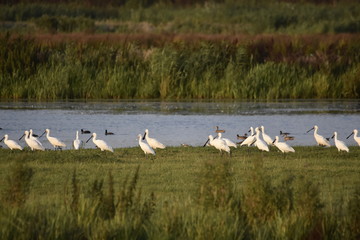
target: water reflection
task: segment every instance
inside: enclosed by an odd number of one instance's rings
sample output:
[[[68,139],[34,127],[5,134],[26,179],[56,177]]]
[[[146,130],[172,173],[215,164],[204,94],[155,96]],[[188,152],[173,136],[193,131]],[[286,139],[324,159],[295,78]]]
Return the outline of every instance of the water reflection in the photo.
[[[360,101],[356,100],[338,101],[305,101],[256,102],[236,102],[232,101],[226,102],[159,102],[155,101],[83,102],[4,102],[0,103],[0,136],[6,133],[13,139],[19,138],[25,130],[31,128],[38,133],[42,133],[46,127],[52,129],[52,135],[61,139],[70,147],[75,136],[76,130],[87,129],[98,133],[99,138],[105,140],[115,148],[137,146],[137,134],[142,133],[147,128],[152,132],[152,136],[170,146],[178,146],[183,143],[195,146],[200,146],[205,142],[209,134],[214,134],[214,127],[218,125],[226,130],[224,136],[236,142],[236,134],[244,134],[250,126],[257,126],[264,125],[268,134],[272,136],[279,135],[280,130],[292,133],[295,138],[291,145],[315,145],[312,133],[304,133],[315,124],[319,125],[319,133],[328,137],[336,130],[339,134],[339,138],[345,140],[348,145],[355,145],[353,139],[344,139],[355,128],[360,128]],[[47,148],[51,148],[46,139],[41,138]],[[116,134],[105,136],[105,129]],[[81,139],[85,140],[90,135],[80,135]],[[86,147],[94,147],[93,143],[89,142]]]

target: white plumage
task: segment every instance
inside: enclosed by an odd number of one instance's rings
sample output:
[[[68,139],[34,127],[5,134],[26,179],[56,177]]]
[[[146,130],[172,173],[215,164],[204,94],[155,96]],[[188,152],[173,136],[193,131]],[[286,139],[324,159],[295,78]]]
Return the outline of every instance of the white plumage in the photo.
[[[254,144],[256,140],[256,136],[254,135],[254,131],[253,127],[250,127],[251,134],[239,145],[242,146],[247,145],[249,147],[253,144]]]
[[[25,140],[26,144],[30,147],[32,151],[36,150],[45,151],[45,149],[39,140],[31,138],[30,139],[30,135],[29,131],[25,131],[23,135],[19,140],[21,140],[25,135]]]
[[[53,145],[54,149],[58,148],[61,149],[62,147],[66,147],[66,144],[58,139],[59,138],[51,137],[50,134],[50,129],[46,129],[45,131],[40,137],[46,133],[46,136],[51,145]]]
[[[263,141],[260,137],[260,129],[258,127],[255,129],[256,135],[256,143],[255,141],[256,146],[259,150],[269,152],[269,150],[268,146],[265,141]]]
[[[273,143],[280,151],[284,153],[291,152],[295,152],[295,150],[285,142],[279,142],[279,138],[280,137],[276,136],[274,141]]]
[[[334,138],[335,145],[339,152],[342,151],[350,152],[349,151],[349,149],[348,148],[343,141],[337,139],[337,132],[334,132],[333,136],[331,137]]]
[[[319,146],[325,146],[330,147],[330,144],[328,140],[324,137],[318,134],[318,127],[316,124],[314,127],[307,131],[308,132],[312,130],[314,130],[314,137],[316,141]]]
[[[103,151],[105,150],[107,151],[114,152],[113,148],[109,145],[103,140],[97,139],[97,134],[95,133],[93,133],[91,137],[85,142],[87,142],[92,138],[94,144]]]
[[[158,148],[163,149],[166,147],[165,145],[161,143],[157,140],[154,138],[149,137],[149,130],[147,129],[146,128],[145,133],[143,139],[144,140],[145,138],[147,142],[151,148],[156,149]]]
[[[13,140],[8,139],[8,135],[6,133],[3,138],[0,141],[0,142],[4,140],[5,145],[12,150],[16,149],[20,150],[24,150],[23,149],[18,143]]]
[[[360,147],[360,137],[356,135],[358,135],[358,130],[356,129],[354,129],[352,133],[347,137],[347,139],[352,135],[354,134],[354,139],[357,143]]]
[[[155,155],[155,151],[150,147],[148,143],[142,141],[142,137],[143,138],[141,134],[139,134],[138,137],[139,145],[141,149],[142,149],[146,156],[146,154],[151,154]]]
[[[229,153],[230,155],[230,149],[229,147],[224,140],[220,139],[214,139],[212,135],[208,135],[210,136],[208,137],[210,145],[213,146],[221,152],[224,151]]]
[[[79,150],[81,148],[82,144],[82,142],[79,138],[79,131],[76,131],[76,138],[73,142],[73,146],[75,150]]]
[[[264,140],[267,144],[268,145],[272,145],[273,143],[273,141],[269,135],[265,133],[265,129],[264,126],[261,126],[262,136]]]
[[[237,148],[237,145],[233,142],[230,140],[226,138],[222,138],[222,134],[223,133],[219,132],[216,134],[218,135],[218,139],[222,139],[224,142],[225,140],[225,142],[227,146]]]

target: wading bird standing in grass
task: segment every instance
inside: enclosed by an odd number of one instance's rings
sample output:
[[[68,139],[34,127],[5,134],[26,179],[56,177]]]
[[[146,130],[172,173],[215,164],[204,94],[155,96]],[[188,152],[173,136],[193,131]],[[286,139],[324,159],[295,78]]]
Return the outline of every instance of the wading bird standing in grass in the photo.
[[[260,137],[260,130],[257,126],[255,130],[256,134],[256,140],[255,144],[256,146],[259,150],[269,152],[269,148],[265,141],[263,141]]]
[[[50,129],[46,129],[43,134],[38,138],[41,138],[46,132],[46,136],[51,145],[53,145],[54,149],[57,150],[55,149],[60,149],[61,151],[62,147],[66,147],[66,144],[58,139],[59,138],[51,137],[50,134]]]
[[[139,145],[145,154],[146,157],[148,153],[149,154],[155,155],[155,151],[150,147],[148,143],[142,141],[143,136],[140,133],[138,136]]]
[[[146,139],[147,142],[151,148],[156,149],[158,148],[163,149],[166,147],[165,145],[161,143],[157,140],[154,138],[150,138],[149,135],[149,131],[150,130],[146,129],[144,135],[142,139]]]
[[[273,141],[272,139],[269,135],[265,133],[265,129],[264,126],[261,126],[261,128],[262,136],[264,140],[267,144],[268,145],[273,145]]]
[[[316,124],[315,126],[307,131],[307,133],[311,131],[312,130],[314,130],[314,137],[316,141],[319,146],[324,146],[329,147],[331,146],[329,142],[329,140],[322,136],[317,133],[318,131],[318,127]]]
[[[358,135],[358,130],[356,129],[354,129],[352,133],[347,137],[347,139],[352,135],[354,134],[354,139],[360,147],[360,137]]]
[[[223,151],[224,151],[230,154],[231,154],[230,149],[229,147],[223,139],[213,139],[215,138],[211,135],[209,135],[208,139],[204,146],[209,142],[210,145],[214,147],[220,151],[221,154],[222,152]]]
[[[86,143],[91,139],[93,139],[93,143],[99,148],[101,149],[101,151],[107,150],[106,151],[114,152],[113,148],[104,141],[99,139],[97,139],[97,134],[95,133],[93,133],[91,137],[86,141]]]
[[[41,142],[36,139],[34,139],[30,138],[30,133],[29,131],[25,131],[23,135],[19,138],[19,142],[25,135],[25,140],[26,144],[30,147],[32,151],[36,150],[45,151],[45,149],[42,145]]]
[[[16,149],[20,150],[24,150],[23,149],[18,143],[13,140],[8,139],[8,135],[6,133],[3,138],[0,141],[0,142],[4,140],[5,145],[12,150]]]
[[[73,142],[73,146],[75,150],[79,150],[81,147],[83,143],[82,144],[82,140],[79,139],[79,131],[76,131],[76,138]]]
[[[222,138],[222,133],[219,132],[217,135],[218,140],[219,139],[222,139],[224,142],[225,140],[225,142],[227,146],[237,148],[237,145],[233,142],[230,140],[226,138]]]
[[[276,136],[274,141],[273,142],[273,143],[280,151],[284,153],[291,152],[295,152],[295,150],[290,146],[286,143],[284,142],[279,142],[279,138],[280,137]]]
[[[339,140],[338,140],[337,136],[337,132],[334,132],[333,136],[330,138],[333,138],[335,143],[335,145],[339,152],[342,151],[350,152],[349,151],[349,149],[348,148],[343,141]]]
[[[239,145],[242,146],[247,145],[249,147],[253,144],[254,144],[256,140],[256,136],[255,136],[253,127],[250,127],[249,133],[250,132],[252,133]]]

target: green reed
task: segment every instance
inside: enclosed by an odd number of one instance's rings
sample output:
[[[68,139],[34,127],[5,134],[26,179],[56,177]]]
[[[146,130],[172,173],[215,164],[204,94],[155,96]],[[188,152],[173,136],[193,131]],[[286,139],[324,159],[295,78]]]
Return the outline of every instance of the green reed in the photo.
[[[173,39],[158,42],[156,35],[142,43],[135,41],[128,42],[126,38],[119,42],[107,44],[101,40],[93,42],[78,43],[73,41],[46,44],[20,36],[3,35],[0,39],[1,56],[0,61],[0,97],[4,99],[30,99],[45,100],[68,99],[148,99],[152,98],[171,99],[262,99],[337,98],[357,98],[360,94],[360,83],[358,78],[360,57],[358,52],[359,42],[357,36],[312,37],[266,36],[243,42],[208,40],[196,40],[190,44],[189,40],[179,40]]]

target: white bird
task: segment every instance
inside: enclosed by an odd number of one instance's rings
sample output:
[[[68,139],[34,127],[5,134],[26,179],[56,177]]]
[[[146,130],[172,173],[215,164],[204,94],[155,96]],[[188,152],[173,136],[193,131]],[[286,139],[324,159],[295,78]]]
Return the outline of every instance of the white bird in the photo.
[[[53,145],[53,146],[56,151],[56,148],[62,149],[60,148],[65,147],[66,147],[66,144],[58,139],[59,138],[51,137],[50,134],[50,129],[46,129],[42,135],[40,137],[44,135],[46,132],[46,136],[51,145]]]
[[[265,131],[264,126],[261,126],[262,136],[265,142],[269,145],[273,145],[273,141],[269,135],[265,133]]]
[[[354,139],[357,143],[360,147],[360,137],[356,135],[358,135],[358,130],[356,129],[354,129],[352,133],[347,137],[347,139],[352,135],[354,134]]]
[[[260,137],[260,129],[258,127],[255,129],[256,135],[256,146],[259,150],[269,152],[269,150],[268,146],[265,141],[263,141]]]
[[[151,138],[149,137],[149,133],[148,129],[146,129],[143,137],[143,141],[145,138],[147,142],[151,148],[156,149],[158,148],[163,149],[166,147],[165,145],[161,143],[157,140],[155,138]]]
[[[25,131],[23,135],[19,140],[20,141],[25,135],[25,140],[26,144],[30,147],[32,151],[36,150],[45,151],[45,149],[41,143],[41,142],[32,138],[30,138],[30,134],[29,131]]]
[[[219,132],[216,134],[218,135],[218,139],[220,139],[224,140],[227,146],[237,148],[237,145],[233,142],[230,140],[226,138],[222,138],[222,134],[223,133]]]
[[[348,148],[343,141],[337,139],[337,132],[334,132],[333,136],[331,137],[334,138],[335,145],[339,152],[342,151],[350,152],[349,151],[349,149]]]
[[[314,127],[307,131],[307,133],[311,131],[312,130],[314,130],[314,137],[316,141],[319,146],[325,146],[330,147],[330,143],[329,142],[327,138],[326,140],[326,138],[322,136],[317,133],[318,131],[318,127],[316,124]]]
[[[229,147],[224,140],[220,139],[214,139],[212,135],[209,135],[208,139],[211,146],[213,146],[221,152],[224,151],[230,154],[230,149]]]
[[[256,136],[255,136],[253,127],[250,127],[251,134],[239,145],[242,146],[247,145],[249,147],[253,144],[254,144],[256,140]]]
[[[139,145],[145,154],[145,155],[150,154],[151,154],[155,155],[155,151],[150,147],[148,143],[142,141],[143,136],[140,133],[138,136]]]
[[[8,136],[6,133],[3,138],[0,141],[0,142],[4,140],[5,145],[7,145],[9,149],[10,148],[12,150],[16,149],[21,150],[23,150],[23,148],[16,142],[14,140],[10,140],[9,141]]]
[[[274,141],[273,142],[274,145],[283,153],[291,152],[295,152],[295,150],[285,142],[279,142],[279,138],[280,137],[276,136]]]
[[[29,137],[33,139],[37,139],[38,135],[34,134],[32,129],[30,129],[29,132],[30,133]]]
[[[82,144],[82,140],[79,139],[79,131],[76,131],[76,138],[73,142],[73,146],[75,150],[79,150],[81,147],[83,143]]]
[[[106,151],[114,152],[113,148],[104,141],[103,140],[97,139],[97,134],[95,133],[93,133],[91,137],[85,142],[87,143],[92,137],[93,141],[93,142],[97,147],[101,149],[101,151],[108,150]]]

